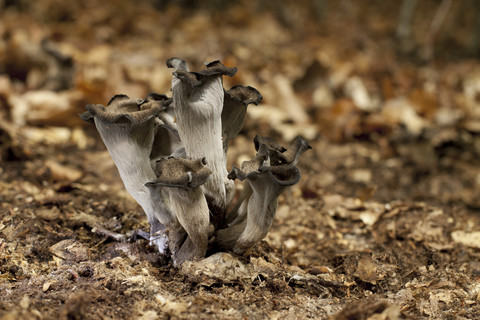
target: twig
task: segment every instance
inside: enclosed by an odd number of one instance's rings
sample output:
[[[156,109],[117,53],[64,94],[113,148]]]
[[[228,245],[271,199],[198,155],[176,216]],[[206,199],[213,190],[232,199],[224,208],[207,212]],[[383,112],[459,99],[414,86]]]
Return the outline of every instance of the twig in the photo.
[[[92,228],[92,232],[94,232],[100,235],[102,235],[113,239],[119,242],[126,242],[127,238],[125,235],[118,233],[116,233],[106,229],[99,226],[96,226]]]

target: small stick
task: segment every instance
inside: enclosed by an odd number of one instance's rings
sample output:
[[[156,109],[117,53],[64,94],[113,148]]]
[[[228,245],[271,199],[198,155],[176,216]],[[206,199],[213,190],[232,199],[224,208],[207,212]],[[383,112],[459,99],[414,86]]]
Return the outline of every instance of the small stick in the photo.
[[[125,235],[118,233],[113,232],[107,229],[103,228],[99,226],[96,226],[92,228],[92,232],[111,238],[119,242],[123,242],[122,243],[126,242],[127,238]]]

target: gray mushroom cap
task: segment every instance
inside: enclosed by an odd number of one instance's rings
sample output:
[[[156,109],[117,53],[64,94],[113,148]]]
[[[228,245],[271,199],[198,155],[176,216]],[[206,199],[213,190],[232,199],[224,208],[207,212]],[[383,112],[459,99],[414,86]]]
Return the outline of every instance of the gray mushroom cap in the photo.
[[[166,64],[168,68],[176,69],[174,70],[173,75],[188,84],[193,88],[198,86],[202,84],[204,80],[210,77],[214,76],[218,76],[225,75],[231,77],[233,77],[237,71],[237,67],[231,68],[225,66],[218,60],[205,64],[207,69],[197,72],[190,72],[187,64],[185,60],[175,57],[174,57],[167,60]]]
[[[225,91],[224,102],[221,119],[222,119],[222,126],[224,150],[226,154],[228,142],[238,134],[242,128],[248,105],[251,104],[258,105],[263,98],[259,92],[259,91],[252,87],[248,86],[237,85],[228,90]]]
[[[87,112],[80,115],[81,119],[92,123],[95,117],[102,121],[109,123],[125,123],[140,124],[151,119],[156,116],[161,112],[165,110],[165,106],[164,104],[167,99],[165,95],[163,100],[149,101],[142,99],[132,99],[125,95],[115,95],[109,102],[106,107],[100,104],[92,105],[91,104],[86,106]]]
[[[195,160],[191,160],[179,158],[164,158],[157,161],[155,171],[157,178],[156,180],[145,184],[148,186],[154,186],[158,185],[166,187],[177,187],[186,189],[198,187],[206,182],[209,178],[212,172],[206,165],[206,161],[205,158]]]
[[[300,178],[300,173],[295,164],[301,154],[311,147],[301,138],[297,138],[288,149],[281,147],[273,139],[257,136],[254,141],[258,153],[254,159],[242,163],[241,168],[233,168],[228,177],[232,179],[246,180],[245,190],[240,197],[247,205],[237,203],[227,217],[231,223],[228,228],[217,231],[217,243],[220,247],[232,250],[238,254],[243,254],[257,242],[264,238],[271,226],[276,210],[278,197],[287,187],[296,184]],[[285,158],[280,157],[286,152]],[[243,205],[243,210],[239,209]]]
[[[261,145],[265,145],[269,151],[274,151],[285,152],[287,149],[281,146],[273,139],[269,137],[264,137],[257,135],[256,135],[254,139],[254,143],[255,149],[258,153]]]
[[[301,155],[306,151],[312,148],[306,140],[301,137],[296,137],[289,147],[288,149],[283,152],[278,152],[277,150],[277,155],[280,162],[283,163],[292,165],[296,165]]]
[[[252,179],[257,175],[264,172],[268,172],[273,182],[285,186],[296,184],[300,178],[299,170],[295,166],[300,156],[307,150],[312,148],[307,141],[300,137],[296,137],[288,149],[281,146],[274,140],[268,137],[262,137],[257,135],[254,139],[254,142],[257,153],[256,157],[251,160],[242,162],[241,169],[234,167],[228,175],[229,179],[238,179],[242,181],[246,179]],[[264,163],[269,159],[269,163]]]
[[[277,184],[280,186],[290,186],[296,184],[300,179],[300,174],[298,168],[288,165],[282,165],[278,166],[266,166],[258,168],[257,171],[253,171],[247,174],[244,171],[237,168],[233,168],[229,174],[229,178],[233,179],[237,178],[241,181],[249,179],[251,181],[256,180],[257,175],[268,173],[272,182]]]
[[[282,164],[287,164],[296,165],[301,155],[306,151],[311,148],[308,142],[300,136],[296,137],[289,147],[288,149],[281,146],[274,140],[268,137],[262,137],[258,135],[254,138],[255,148],[258,152],[261,146],[265,146],[267,152],[270,159],[270,165],[275,166]]]

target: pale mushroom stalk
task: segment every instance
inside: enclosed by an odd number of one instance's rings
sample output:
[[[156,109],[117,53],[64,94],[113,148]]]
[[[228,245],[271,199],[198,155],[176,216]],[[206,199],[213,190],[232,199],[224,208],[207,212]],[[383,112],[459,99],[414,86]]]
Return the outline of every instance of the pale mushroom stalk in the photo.
[[[242,163],[241,169],[234,168],[228,176],[233,179],[237,178],[246,181],[244,196],[240,198],[241,204],[237,204],[228,216],[231,225],[227,228],[216,232],[216,244],[219,248],[232,250],[238,254],[243,254],[256,243],[264,238],[271,227],[276,210],[279,195],[289,186],[296,184],[300,178],[300,174],[295,164],[302,153],[311,148],[306,141],[301,138],[297,138],[288,150],[280,146],[271,139],[257,136],[254,141],[258,153],[254,159]]]
[[[209,210],[205,197],[200,187],[185,190],[180,188],[169,188],[169,195],[172,208],[177,214],[178,220],[187,233],[188,237],[180,248],[173,253],[173,261],[176,266],[181,265],[184,261],[204,258],[207,250],[208,242]]]
[[[226,189],[232,189],[232,182],[227,179],[228,174],[223,149],[221,116],[224,102],[224,93],[222,75],[234,76],[236,69],[227,68],[217,61],[207,65],[207,69],[198,73],[189,72],[185,61],[178,58],[172,58],[167,61],[167,66],[175,69],[174,76],[172,82],[173,101],[175,109],[177,128],[188,158],[193,159],[205,157],[212,172],[212,176],[203,187],[206,196],[212,199],[213,205],[220,208],[220,212],[225,210],[228,204],[226,193]]]
[[[95,118],[95,124],[101,136],[104,143],[116,166],[127,191],[139,204],[143,209],[150,223],[151,229],[151,240],[155,242],[159,247],[160,251],[165,249],[165,245],[155,234],[161,230],[161,225],[169,225],[173,223],[173,218],[166,207],[160,191],[145,187],[145,183],[154,180],[156,177],[150,163],[150,150],[139,145],[136,138],[143,138],[148,140],[146,144],[152,143],[153,137],[144,134],[144,130],[138,126],[133,126],[127,123],[123,123],[115,125],[107,124]],[[159,220],[160,226],[155,220]]]
[[[83,119],[89,121],[93,120],[102,139],[118,170],[125,187],[131,196],[137,201],[144,211],[150,223],[151,229],[150,235],[152,243],[158,246],[160,252],[164,254],[167,246],[163,226],[168,226],[176,224],[176,218],[169,209],[160,189],[147,188],[144,184],[156,178],[150,163],[150,156],[154,135],[155,115],[162,111],[162,106],[156,106],[146,110],[141,110],[142,100],[134,100],[122,95],[113,97],[106,108],[101,105],[87,105],[87,112],[82,115]]]
[[[210,220],[208,204],[200,186],[204,184],[209,178],[211,174],[211,170],[207,167],[205,158],[194,160],[170,157],[158,160],[155,169],[157,179],[145,185],[150,188],[163,187],[169,195],[170,204],[180,224],[184,229],[188,235],[182,245],[170,247],[174,263],[177,267],[187,260],[191,260],[205,257],[208,244],[208,231]]]
[[[272,171],[266,171],[247,179],[247,183],[249,184],[253,191],[248,201],[247,212],[247,220],[245,228],[237,240],[233,250],[237,254],[243,254],[255,244],[264,238],[270,229],[276,212],[279,196],[287,187],[296,183],[300,177],[298,169],[294,167],[287,169],[291,171],[288,175],[291,176],[289,180],[285,181],[278,180],[272,177]]]
[[[234,167],[228,177],[231,179],[247,180],[240,196],[236,204],[228,213],[226,217],[227,228],[221,229],[216,232],[214,246],[220,249],[232,250],[245,229],[247,221],[246,217],[248,209],[248,204],[253,192],[253,190],[247,179],[252,176],[259,174],[259,170],[262,165],[265,164],[268,157],[268,150],[266,146],[262,144],[257,149],[257,154],[254,159],[243,162],[240,169]]]

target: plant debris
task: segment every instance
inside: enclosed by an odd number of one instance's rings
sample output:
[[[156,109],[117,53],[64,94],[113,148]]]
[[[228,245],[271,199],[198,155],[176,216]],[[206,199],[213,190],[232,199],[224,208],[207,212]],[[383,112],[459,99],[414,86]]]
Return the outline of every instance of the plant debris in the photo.
[[[478,105],[480,86],[478,20],[479,5],[470,1],[330,1],[284,0],[280,5],[266,1],[199,2],[142,0],[134,3],[120,0],[64,2],[58,0],[26,1],[0,1],[0,291],[0,319],[154,319],[158,318],[259,319],[477,319],[480,312],[479,194],[480,184],[480,115]],[[312,147],[295,165],[303,178],[279,195],[277,211],[269,232],[242,256],[210,247],[204,259],[185,261],[179,268],[160,255],[141,230],[152,231],[142,208],[125,189],[116,166],[95,128],[78,118],[88,104],[105,104],[112,96],[144,97],[149,106],[168,103],[173,69],[165,68],[165,60],[176,55],[183,57],[194,70],[202,70],[201,63],[219,59],[227,66],[239,66],[235,77],[224,77],[224,99],[232,106],[246,84],[259,90],[263,99],[246,110],[244,104],[220,118],[227,124],[244,117],[243,126],[228,126],[228,153],[225,176],[237,177],[230,211],[239,200],[252,171],[261,179],[279,172],[256,170],[254,157],[262,157],[261,137],[271,137],[284,147],[301,135]],[[181,152],[174,134],[163,126],[152,138],[168,137],[169,147],[149,150],[147,157]],[[189,189],[195,187],[201,175],[174,180]],[[179,122],[172,113],[164,112],[161,121],[172,126]],[[148,182],[165,183],[159,169]],[[276,160],[285,163],[297,157],[285,152]],[[241,221],[242,216],[225,216],[227,222]],[[213,183],[208,194],[217,194]],[[222,205],[221,197],[210,203]],[[202,163],[201,155],[191,158]]]

